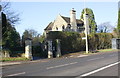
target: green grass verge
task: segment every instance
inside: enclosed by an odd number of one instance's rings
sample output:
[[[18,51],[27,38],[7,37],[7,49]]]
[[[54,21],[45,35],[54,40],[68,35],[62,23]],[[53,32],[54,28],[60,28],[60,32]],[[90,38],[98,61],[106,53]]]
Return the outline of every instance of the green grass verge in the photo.
[[[62,56],[66,56],[77,55],[84,54],[82,55],[87,55],[94,54],[102,52],[108,52],[119,51],[116,49],[99,49],[101,50],[97,50],[93,52],[89,51],[87,54],[86,51],[82,51],[73,53],[66,54]]]
[[[116,49],[100,49],[102,50],[98,50],[98,52],[108,52],[115,51],[119,51]]]
[[[6,57],[1,59],[0,58],[0,62],[4,62],[11,61],[25,61],[30,60],[24,57]]]

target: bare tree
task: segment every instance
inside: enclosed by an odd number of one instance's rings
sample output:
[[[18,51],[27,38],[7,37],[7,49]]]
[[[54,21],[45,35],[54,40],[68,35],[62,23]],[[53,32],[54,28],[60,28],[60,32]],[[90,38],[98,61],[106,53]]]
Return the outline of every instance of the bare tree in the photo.
[[[103,22],[105,23],[100,23],[102,24],[98,25],[98,32],[101,33],[105,33],[112,32],[114,28],[110,23],[111,22]]]
[[[4,12],[6,14],[8,22],[12,25],[13,25],[17,24],[20,20],[19,15],[20,14],[10,10],[10,6],[11,6],[10,2],[5,1],[7,2],[0,1],[1,3],[2,8],[2,12]]]
[[[33,36],[31,37],[37,37],[38,36],[38,32],[36,30],[32,29],[28,29],[29,33]]]

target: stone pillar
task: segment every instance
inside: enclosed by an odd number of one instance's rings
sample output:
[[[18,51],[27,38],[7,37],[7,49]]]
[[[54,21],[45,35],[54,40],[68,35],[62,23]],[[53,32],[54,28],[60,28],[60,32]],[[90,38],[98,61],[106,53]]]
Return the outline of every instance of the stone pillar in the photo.
[[[9,51],[8,53],[6,50],[4,56],[6,57],[10,57]]]
[[[117,45],[116,42],[117,44],[116,38],[113,38],[112,41],[112,49],[117,49]]]
[[[33,59],[32,56],[32,40],[29,38],[25,40],[25,57],[31,60]]]
[[[118,38],[112,38],[112,49],[120,49],[120,39]]]
[[[53,54],[52,47],[52,41],[50,39],[48,42],[48,58],[53,58]]]
[[[57,44],[57,48],[56,57],[60,57],[61,56],[61,52],[60,41],[59,39],[56,39]]]
[[[120,49],[120,38],[118,38],[117,41],[117,49]]]

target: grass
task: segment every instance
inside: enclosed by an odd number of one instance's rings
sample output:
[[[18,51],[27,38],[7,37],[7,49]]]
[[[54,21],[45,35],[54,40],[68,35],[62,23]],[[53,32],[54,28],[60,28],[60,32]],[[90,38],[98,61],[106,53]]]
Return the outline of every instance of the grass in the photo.
[[[97,50],[94,52],[90,52],[90,50],[87,54],[86,51],[84,51],[72,53],[67,54],[63,55],[63,57],[66,56],[70,56],[74,55],[72,56],[77,55],[81,55],[79,54],[83,55],[87,55],[94,54],[102,52],[107,52],[118,51],[117,49],[99,49],[101,50]]]
[[[79,51],[81,52],[69,53],[64,55],[61,57],[66,57],[79,55],[85,55],[94,54],[90,52],[88,53],[85,52],[87,51]]]
[[[1,59],[0,60],[1,62],[14,61],[14,62],[17,61],[25,61],[30,60],[24,57],[5,57]]]
[[[119,51],[116,49],[100,49],[102,50],[98,50],[98,52],[108,52],[115,51]]]

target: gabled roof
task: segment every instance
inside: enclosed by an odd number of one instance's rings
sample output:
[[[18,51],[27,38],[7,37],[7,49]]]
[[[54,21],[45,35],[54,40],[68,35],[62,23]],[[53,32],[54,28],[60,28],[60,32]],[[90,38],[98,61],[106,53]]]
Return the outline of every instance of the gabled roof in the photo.
[[[49,25],[43,30],[52,30],[52,29],[54,22],[50,22]],[[70,23],[70,18],[69,17],[65,17],[60,15],[69,25]],[[78,19],[76,19],[77,26],[79,26],[83,25],[83,21]]]
[[[52,22],[48,23],[50,24],[43,30],[52,30],[52,28],[54,23]]]
[[[70,18],[68,17],[61,16],[66,22],[70,24]]]
[[[61,16],[69,25],[70,23],[70,18],[68,17]],[[76,23],[78,24],[82,24],[84,22],[82,20],[76,19]]]

